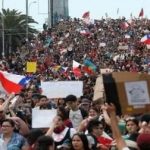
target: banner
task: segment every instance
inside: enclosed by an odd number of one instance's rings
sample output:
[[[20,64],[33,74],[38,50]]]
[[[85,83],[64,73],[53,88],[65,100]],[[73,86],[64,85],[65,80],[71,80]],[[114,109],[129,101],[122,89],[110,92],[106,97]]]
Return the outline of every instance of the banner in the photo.
[[[51,81],[47,82],[41,82],[41,84],[42,94],[47,96],[49,98],[65,98],[67,96],[71,94],[77,96],[78,98],[83,95],[83,82],[81,81]]]

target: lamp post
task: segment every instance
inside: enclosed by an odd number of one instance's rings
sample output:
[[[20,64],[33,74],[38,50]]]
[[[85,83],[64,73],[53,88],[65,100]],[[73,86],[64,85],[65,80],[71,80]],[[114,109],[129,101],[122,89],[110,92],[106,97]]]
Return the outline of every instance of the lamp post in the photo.
[[[3,12],[4,6],[4,0],[2,0],[2,12],[1,16],[2,24],[2,56],[4,59],[5,55],[5,40],[4,27],[4,16]]]
[[[28,10],[28,15],[30,15],[30,9],[31,5],[37,3],[37,1],[33,1],[29,3]]]

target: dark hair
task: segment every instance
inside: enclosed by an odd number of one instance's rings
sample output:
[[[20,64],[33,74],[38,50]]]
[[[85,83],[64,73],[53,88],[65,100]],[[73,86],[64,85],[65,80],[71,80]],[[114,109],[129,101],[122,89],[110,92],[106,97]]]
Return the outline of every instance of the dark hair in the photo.
[[[93,106],[92,106],[88,109],[91,110],[91,109],[98,113],[100,113],[100,112],[97,107]]]
[[[93,120],[89,121],[87,128],[88,132],[91,133],[92,132],[94,128],[99,126],[99,124],[103,125],[104,124],[97,119],[91,119]]]
[[[74,95],[69,95],[65,98],[65,102],[69,102],[70,101],[74,102],[77,101],[77,97]]]
[[[0,101],[1,99],[4,103],[5,99],[4,98],[0,98]]]
[[[40,94],[39,99],[46,98],[47,100],[47,96],[43,95],[41,95]]]
[[[138,145],[140,149],[141,150],[150,150],[150,144],[149,143],[145,144],[146,143],[139,145]]]
[[[138,125],[139,121],[134,117],[130,117],[125,120],[126,122],[126,127],[127,125],[127,123],[130,121],[134,123],[138,128],[137,127],[137,132],[139,130],[139,126]],[[130,139],[131,137],[133,141],[133,138],[135,141],[136,139],[138,135],[139,134],[134,133],[134,135],[132,132],[132,137],[130,134]],[[125,134],[129,133],[128,132],[127,128],[126,129],[126,133]]]
[[[59,111],[60,111],[60,113],[56,113],[60,116],[62,116],[60,117],[64,120],[69,119],[69,114],[66,109],[62,106],[60,106],[56,109]]]
[[[59,98],[57,102],[57,106],[59,107],[60,106],[64,106],[65,108],[65,98]],[[60,101],[63,101],[63,104],[60,103]]]
[[[142,114],[140,121],[143,122],[144,121],[148,123],[150,122],[150,114],[144,114],[143,116]]]
[[[139,121],[134,117],[130,117],[126,119],[126,124],[130,121],[131,121],[137,125],[138,126]]]
[[[34,144],[37,140],[39,137],[43,135],[43,133],[41,129],[32,129],[27,136],[27,140],[29,144],[30,145]]]
[[[87,137],[84,133],[80,132],[82,133],[77,133],[73,135],[72,139],[72,141],[75,136],[76,136],[80,137],[81,141],[82,141],[84,150],[90,150]],[[74,150],[72,142],[71,141],[72,146],[72,150]]]
[[[15,127],[15,122],[12,120],[10,119],[6,119],[2,121],[2,125],[4,122],[9,122],[9,124],[13,127]]]
[[[44,136],[39,137],[37,141],[37,144],[35,150],[49,150],[49,146],[53,146],[54,145],[54,141],[52,137],[43,135]]]

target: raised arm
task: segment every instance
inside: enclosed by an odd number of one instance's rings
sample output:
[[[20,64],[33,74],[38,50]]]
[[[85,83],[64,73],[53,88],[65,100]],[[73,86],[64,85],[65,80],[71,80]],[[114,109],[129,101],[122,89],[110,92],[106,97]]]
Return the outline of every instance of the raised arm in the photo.
[[[108,115],[109,113],[111,123],[111,127],[114,139],[116,140],[117,148],[120,150],[128,150],[127,146],[123,138],[122,137],[122,136],[118,127],[118,121],[116,115],[115,106],[113,104],[107,105],[109,104],[105,104],[105,105],[107,109]]]

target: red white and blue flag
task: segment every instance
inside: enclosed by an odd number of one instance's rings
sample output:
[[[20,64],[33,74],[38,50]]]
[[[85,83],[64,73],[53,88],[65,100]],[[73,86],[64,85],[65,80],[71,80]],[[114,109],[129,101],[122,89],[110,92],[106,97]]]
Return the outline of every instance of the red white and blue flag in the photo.
[[[145,35],[145,36],[141,38],[141,42],[145,44],[150,45],[150,34],[149,34]]]
[[[16,93],[16,94],[20,92],[21,90],[22,89],[23,89],[26,84],[28,84],[31,79],[31,77],[21,76],[23,75],[18,75],[2,71],[0,71],[0,91],[2,91],[6,93]]]

